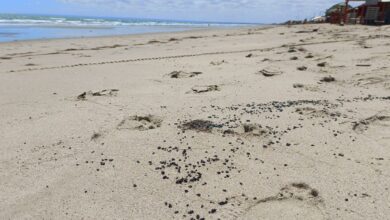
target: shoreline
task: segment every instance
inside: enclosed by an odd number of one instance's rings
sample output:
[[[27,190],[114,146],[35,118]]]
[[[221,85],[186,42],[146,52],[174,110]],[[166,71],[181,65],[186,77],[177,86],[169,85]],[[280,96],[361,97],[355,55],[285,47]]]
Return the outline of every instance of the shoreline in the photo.
[[[32,39],[22,40],[8,41],[0,42],[0,46],[2,44],[23,43],[34,42],[57,41],[76,40],[95,39],[122,38],[130,38],[134,37],[136,38],[153,36],[175,34],[187,34],[194,33],[192,34],[201,33],[213,32],[224,31],[230,31],[247,29],[270,28],[277,27],[281,25],[260,25],[258,26],[251,26],[229,27],[212,27],[208,28],[206,27],[202,27],[194,29],[176,31],[158,32],[143,33],[127,34],[114,35],[100,36],[75,37],[56,38],[40,39]]]
[[[146,33],[134,33],[112,34],[101,33],[94,36],[86,36],[64,37],[42,38],[30,39],[14,40],[4,41],[0,41],[0,43],[21,42],[27,41],[54,40],[75,39],[92,38],[107,37],[111,37],[128,36],[137,35],[158,34],[177,33],[191,31],[221,30],[237,29],[266,26],[271,26],[271,25],[235,26],[209,26],[209,27],[177,25],[171,26],[151,25],[143,26],[145,25],[133,26],[118,26],[120,27],[112,26],[103,26],[99,27],[89,26],[82,27],[76,26],[71,26],[39,25],[26,25],[28,26],[20,25],[9,25],[11,26],[3,25],[7,28],[14,28],[19,29],[24,27],[31,28],[55,29],[57,28],[61,30],[73,30],[71,29],[80,30],[116,30],[120,30],[124,31],[127,29],[151,28],[155,28],[155,31],[149,30],[148,31],[144,30]],[[12,34],[20,35],[22,34],[16,33]],[[165,30],[157,30],[161,28]]]

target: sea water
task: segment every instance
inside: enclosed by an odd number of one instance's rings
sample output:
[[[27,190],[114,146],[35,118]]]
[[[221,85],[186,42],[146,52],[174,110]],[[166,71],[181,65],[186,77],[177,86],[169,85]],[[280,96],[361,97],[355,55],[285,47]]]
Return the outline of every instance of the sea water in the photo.
[[[204,22],[178,21],[173,21],[153,19],[114,18],[100,17],[55,16],[43,15],[0,14],[0,42],[18,41],[25,40],[43,39],[64,38],[74,38],[100,36],[124,35],[133,34],[168,32],[172,32],[196,29],[200,28],[217,27],[248,26],[255,24],[232,23]]]

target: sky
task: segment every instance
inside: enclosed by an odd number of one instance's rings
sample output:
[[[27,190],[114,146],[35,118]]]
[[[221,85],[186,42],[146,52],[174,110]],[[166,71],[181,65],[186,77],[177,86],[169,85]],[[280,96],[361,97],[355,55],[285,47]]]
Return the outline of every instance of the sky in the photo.
[[[319,15],[332,5],[343,0],[0,0],[0,13],[21,13],[38,14],[61,15],[97,16],[112,17],[149,18],[176,20],[205,21],[238,22],[249,23],[272,23],[309,18]]]

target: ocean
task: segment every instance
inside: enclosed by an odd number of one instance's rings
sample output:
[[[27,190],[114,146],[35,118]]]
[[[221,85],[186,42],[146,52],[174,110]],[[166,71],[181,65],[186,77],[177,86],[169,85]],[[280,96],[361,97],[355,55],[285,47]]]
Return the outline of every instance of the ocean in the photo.
[[[8,14],[0,14],[0,42],[4,42],[30,40],[44,39],[67,38],[121,35],[149,33],[170,32],[183,31],[201,28],[216,27],[220,28],[238,26],[249,26],[255,24],[236,23],[208,22],[175,21],[152,19],[113,18],[93,17],[61,16]]]

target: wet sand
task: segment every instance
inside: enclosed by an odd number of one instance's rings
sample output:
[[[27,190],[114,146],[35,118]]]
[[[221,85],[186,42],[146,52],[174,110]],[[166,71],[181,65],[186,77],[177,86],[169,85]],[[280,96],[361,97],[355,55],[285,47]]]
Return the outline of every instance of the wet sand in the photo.
[[[390,42],[390,27],[344,26],[325,25],[258,27],[223,30],[202,30],[186,32],[113,37],[16,42],[0,44],[0,164],[0,219],[386,219],[390,214]]]

